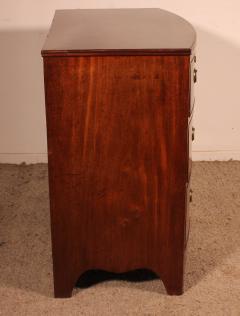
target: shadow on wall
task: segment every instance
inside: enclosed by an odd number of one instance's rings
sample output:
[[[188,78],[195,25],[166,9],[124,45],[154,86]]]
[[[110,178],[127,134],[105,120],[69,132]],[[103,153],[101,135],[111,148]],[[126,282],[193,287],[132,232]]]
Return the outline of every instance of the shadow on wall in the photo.
[[[44,98],[43,79],[43,69],[41,53],[41,49],[46,36],[47,30],[26,30],[18,31],[11,30],[7,31],[0,31],[0,41],[1,45],[0,54],[0,67],[1,71],[0,82],[1,105],[0,110],[0,153],[46,153],[46,138]]]
[[[40,54],[47,32],[46,30],[24,30],[20,31],[8,30],[0,32],[1,49],[0,54],[0,67],[1,71],[0,84],[1,105],[0,112],[0,153],[46,153],[46,136],[43,79],[42,59]],[[193,149],[197,151],[216,150],[240,150],[240,128],[239,119],[240,113],[239,94],[239,80],[238,76],[240,69],[240,47],[197,26],[198,39],[197,50],[198,82],[196,89],[196,95],[197,99],[195,113],[195,123],[197,130],[197,137]]]
[[[218,150],[240,150],[240,128],[239,119],[240,115],[239,82],[238,76],[240,69],[240,48],[227,40],[207,31],[200,27],[196,27],[197,33],[197,55],[198,83],[196,86],[196,98],[195,123],[197,129],[196,133],[197,135],[193,150],[199,151]]]

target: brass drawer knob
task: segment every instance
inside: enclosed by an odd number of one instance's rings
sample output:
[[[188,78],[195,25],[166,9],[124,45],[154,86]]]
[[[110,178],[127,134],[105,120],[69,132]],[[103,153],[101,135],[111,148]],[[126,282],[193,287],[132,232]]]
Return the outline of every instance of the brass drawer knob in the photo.
[[[195,84],[197,81],[197,69],[194,69],[193,80]]]
[[[196,128],[192,127],[192,141],[194,141],[195,137],[195,129]]]

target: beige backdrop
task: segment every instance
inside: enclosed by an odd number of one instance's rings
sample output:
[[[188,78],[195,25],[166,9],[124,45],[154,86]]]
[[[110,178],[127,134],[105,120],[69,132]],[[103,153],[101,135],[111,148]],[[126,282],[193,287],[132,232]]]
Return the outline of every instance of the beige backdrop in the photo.
[[[195,115],[196,140],[193,147],[193,156],[195,160],[218,160],[240,159],[240,78],[240,21],[239,17],[240,7],[240,0],[204,0],[200,1],[186,0],[165,0],[161,1],[153,0],[124,0],[120,1],[108,0],[97,1],[85,0],[20,0],[0,0],[0,142],[0,162],[47,162],[43,80],[42,63],[40,51],[53,16],[55,9],[86,8],[149,7],[159,7],[176,13],[187,19],[196,27],[198,38],[197,58],[198,64],[198,82],[196,92],[197,101]]]

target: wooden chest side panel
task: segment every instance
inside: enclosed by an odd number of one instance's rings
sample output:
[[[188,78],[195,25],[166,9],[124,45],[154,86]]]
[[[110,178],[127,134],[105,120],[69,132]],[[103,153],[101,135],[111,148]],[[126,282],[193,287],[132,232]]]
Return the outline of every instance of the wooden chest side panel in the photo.
[[[96,268],[119,272],[139,268],[150,268],[163,274],[163,278],[169,278],[168,272],[160,269],[168,264],[170,271],[182,269],[184,242],[185,198],[185,186],[188,175],[187,131],[189,103],[189,56],[98,56],[86,57],[44,57],[49,162],[49,171],[53,248],[53,258],[55,262],[55,273],[59,274],[63,265],[72,265],[73,274],[68,282],[73,282],[81,270]]]

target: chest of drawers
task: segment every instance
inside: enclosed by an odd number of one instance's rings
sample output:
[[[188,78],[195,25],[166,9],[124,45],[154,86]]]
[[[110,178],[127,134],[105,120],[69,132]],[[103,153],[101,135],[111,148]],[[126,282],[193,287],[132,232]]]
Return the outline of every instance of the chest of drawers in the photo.
[[[48,149],[49,181],[55,297],[69,297],[78,278],[84,272],[91,269],[100,269],[118,273],[141,268],[150,269],[162,279],[169,294],[181,294],[183,290],[184,261],[189,227],[189,213],[192,128],[191,120],[194,106],[193,84],[196,79],[194,48],[196,40],[195,31],[189,23],[174,14],[158,9],[103,9],[99,10],[57,10],[43,50]]]

